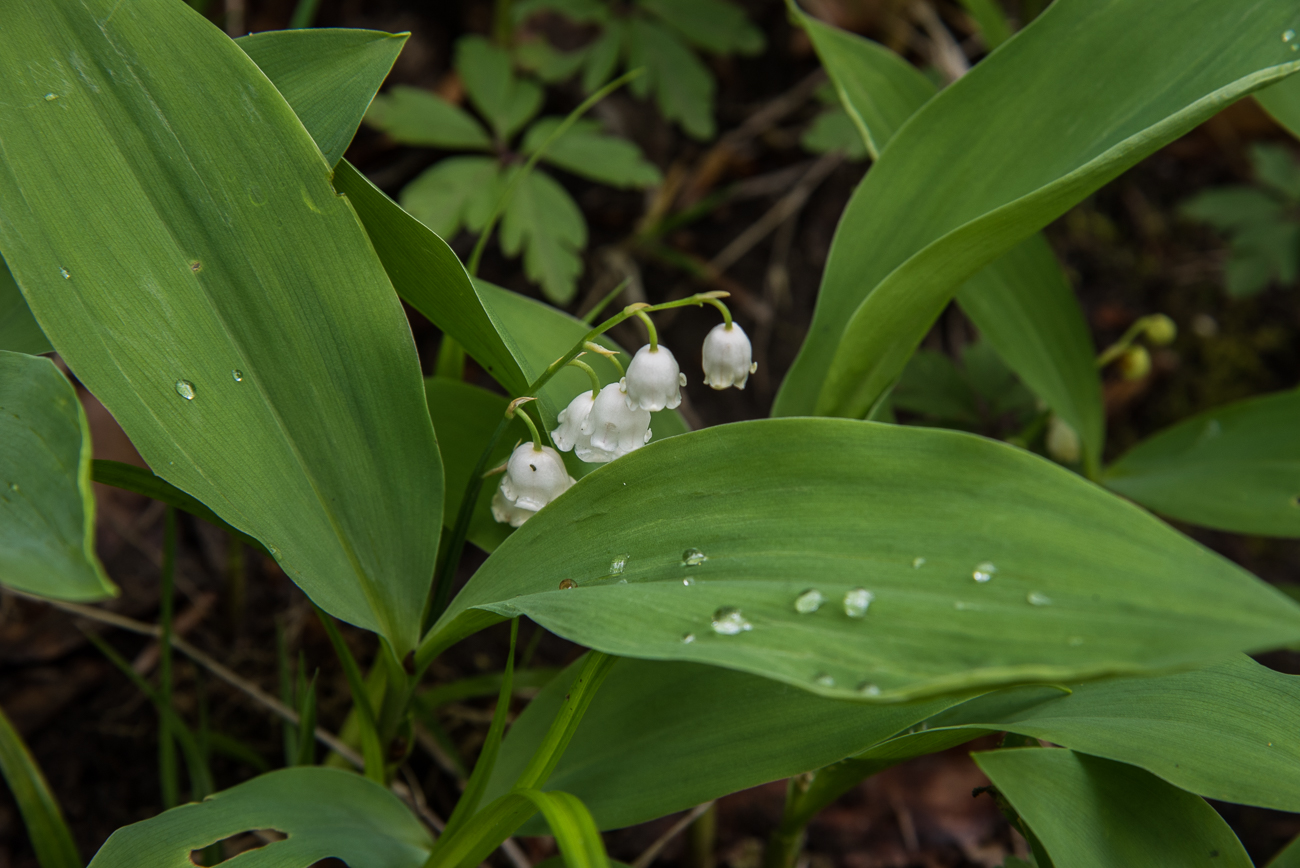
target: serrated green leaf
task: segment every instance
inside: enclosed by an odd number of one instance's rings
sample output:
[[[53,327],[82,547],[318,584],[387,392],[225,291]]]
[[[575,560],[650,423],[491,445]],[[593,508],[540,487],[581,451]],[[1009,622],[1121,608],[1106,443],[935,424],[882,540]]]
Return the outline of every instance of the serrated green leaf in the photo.
[[[190,851],[250,830],[275,829],[289,837],[266,844],[242,860],[270,868],[303,868],[328,858],[338,858],[353,868],[418,868],[424,864],[433,842],[428,832],[393,793],[353,772],[319,767],[294,767],[265,774],[197,802],[185,805],[115,831],[90,864],[95,868],[191,868]]]
[[[383,633],[400,656],[415,640],[438,541],[426,531],[440,524],[441,473],[409,324],[354,213],[329,185],[330,168],[301,122],[253,62],[219,30],[183,4],[152,0],[124,4],[60,2],[14,8],[0,37],[0,143],[6,158],[0,177],[0,247],[39,322],[80,380],[109,408],[156,473],[211,507],[223,520],[265,542],[289,575],[317,602],[346,620]],[[207,81],[202,101],[194,99],[194,81]]]
[[[1107,468],[1103,480],[1108,487],[1160,513],[1182,521],[1240,533],[1287,537],[1300,535],[1300,392],[1288,391],[1226,405],[1184,420],[1139,444]]]
[[[53,348],[33,316],[17,285],[2,258],[0,258],[0,350],[36,355],[52,352]]]
[[[832,250],[810,333],[777,398],[777,414],[816,412],[861,416],[895,379],[926,330],[962,282],[1091,192],[1158,148],[1205,120],[1227,103],[1292,73],[1300,64],[1276,34],[1300,22],[1300,14],[1285,0],[1262,0],[1247,16],[1212,0],[1184,3],[1125,0],[1099,5],[1083,0],[1056,1],[1030,26],[934,99],[906,123],[856,192],[838,230],[869,241]],[[955,137],[971,144],[955,151],[949,146]],[[1011,140],[987,131],[1018,130]]]
[[[474,231],[481,231],[486,225],[501,193],[500,166],[494,157],[465,156],[445,158],[423,172],[403,188],[400,195],[401,206],[409,213],[443,238],[453,238],[462,226]]]
[[[643,187],[656,185],[663,180],[657,168],[646,160],[639,147],[630,141],[605,133],[598,121],[578,120],[561,136],[549,144],[541,160],[588,179],[618,187]],[[531,127],[525,135],[521,145],[523,153],[531,154],[547,140],[563,119],[548,117],[540,120]]]
[[[291,92],[297,115],[309,121],[305,125],[330,165],[337,164],[353,137],[376,91],[390,70],[409,35],[339,28],[271,31],[241,37],[236,42],[288,98]]]
[[[425,90],[405,85],[399,85],[376,97],[366,114],[365,119],[368,124],[387,133],[396,141],[407,144],[454,149],[485,150],[491,147],[491,139],[476,119],[456,106]]]
[[[544,173],[532,170],[515,190],[502,215],[500,238],[502,250],[509,256],[516,256],[523,251],[525,271],[529,279],[540,285],[546,297],[556,305],[567,305],[576,294],[576,282],[583,269],[581,253],[587,242],[587,228],[582,212],[561,185]],[[508,175],[503,181],[503,186],[509,186]]]
[[[1022,748],[975,753],[975,761],[1034,833],[1049,854],[1055,868],[1095,868],[1102,865],[1165,866],[1181,868],[1251,868],[1252,863],[1230,827],[1206,802],[1133,767],[1063,749]]]
[[[557,83],[569,79],[582,67],[587,58],[587,47],[572,51],[559,51],[543,38],[536,38],[518,43],[513,49],[515,62],[523,69],[533,72],[538,78],[547,83]]]
[[[553,11],[561,14],[573,21],[580,23],[598,22],[605,21],[609,15],[608,6],[598,0],[523,0],[514,4],[513,13],[515,21],[522,22],[531,16],[543,11]]]
[[[423,654],[453,641],[487,612],[501,619],[523,614],[572,641],[618,656],[698,661],[764,675],[828,696],[894,701],[1025,681],[1089,678],[1189,666],[1239,650],[1275,647],[1300,637],[1300,605],[1141,510],[1050,462],[1010,446],[955,432],[829,419],[794,419],[734,423],[655,442],[587,475],[513,534],[469,581],[437,624]],[[865,618],[848,617],[842,601],[859,586],[875,596]],[[794,599],[809,588],[820,590],[826,602],[813,616],[795,612]],[[630,556],[618,580],[610,574],[611,557]],[[682,559],[691,548],[708,559],[692,567]]]
[[[584,91],[590,94],[605,84],[612,76],[617,64],[624,38],[624,28],[621,22],[611,21],[600,36],[588,47],[583,71],[582,84]],[[644,88],[644,84],[638,84],[642,79],[637,79],[630,83],[629,88],[636,94],[643,97],[647,91],[637,88]]]
[[[456,41],[455,66],[475,107],[488,120],[499,139],[507,140],[535,115],[541,106],[543,95],[541,88],[529,81],[517,78],[512,70],[509,55],[502,49],[477,36],[465,36]]]
[[[116,595],[117,589],[107,577],[95,553],[95,502],[90,473],[92,446],[87,419],[73,387],[49,359],[0,350],[0,583],[29,593],[65,600],[95,600]]]
[[[697,46],[713,53],[752,55],[761,53],[765,44],[763,33],[750,21],[742,8],[725,0],[638,0],[638,5],[657,16],[672,27],[687,40]]]
[[[714,134],[713,104],[716,84],[710,71],[677,35],[665,27],[650,21],[632,19],[626,25],[626,54],[628,68],[645,67],[646,73],[631,83],[630,88],[635,95],[643,97],[652,90],[660,113],[666,120],[678,122],[684,131],[696,139],[710,139]]]
[[[0,709],[0,770],[21,814],[26,831],[41,868],[82,868],[83,862],[58,804],[39,766],[5,714]]]
[[[826,153],[834,151],[842,151],[849,160],[861,160],[867,157],[866,146],[853,120],[842,107],[836,106],[823,111],[814,120],[801,137],[800,142],[804,149],[814,153]]]

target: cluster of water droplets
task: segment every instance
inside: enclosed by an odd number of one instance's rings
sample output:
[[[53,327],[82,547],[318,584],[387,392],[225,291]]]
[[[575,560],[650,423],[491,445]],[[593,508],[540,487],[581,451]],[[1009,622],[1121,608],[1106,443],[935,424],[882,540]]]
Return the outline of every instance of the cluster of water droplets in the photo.
[[[753,626],[744,616],[739,608],[728,606],[718,608],[714,613],[711,623],[713,631],[720,635],[735,635],[752,630]]]
[[[1283,42],[1289,44],[1290,50],[1294,52],[1300,51],[1300,45],[1296,41],[1297,32],[1293,29],[1289,29],[1283,32],[1282,37]]]

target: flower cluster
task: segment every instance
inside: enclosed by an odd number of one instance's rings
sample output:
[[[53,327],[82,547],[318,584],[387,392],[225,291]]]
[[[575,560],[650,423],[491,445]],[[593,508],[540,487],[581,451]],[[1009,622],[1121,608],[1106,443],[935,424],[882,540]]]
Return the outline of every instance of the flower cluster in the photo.
[[[608,463],[641,447],[651,440],[651,413],[680,406],[681,388],[687,381],[670,349],[658,344],[656,331],[643,311],[636,311],[645,321],[650,332],[650,343],[638,349],[620,382],[602,386],[593,369],[575,358],[567,363],[584,369],[592,379],[592,388],[577,395],[557,417],[557,427],[550,432],[555,449],[541,445],[540,437],[526,413],[521,416],[534,434],[533,441],[517,445],[505,468],[505,473],[491,502],[494,519],[517,527],[575,483],[558,452],[572,452],[585,463]],[[715,301],[727,319],[710,331],[702,345],[704,383],[717,390],[733,387],[743,389],[750,375],[756,371],[750,340],[722,305]],[[510,414],[526,398],[511,404]]]

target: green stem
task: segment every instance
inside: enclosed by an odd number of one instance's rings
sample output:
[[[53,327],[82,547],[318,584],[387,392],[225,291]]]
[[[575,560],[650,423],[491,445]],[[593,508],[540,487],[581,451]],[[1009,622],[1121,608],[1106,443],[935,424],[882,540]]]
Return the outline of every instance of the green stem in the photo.
[[[590,366],[578,359],[572,359],[568,365],[585,371],[589,376],[592,386],[592,396],[593,400],[599,395],[602,385],[597,374]]]
[[[557,766],[592,700],[617,658],[593,650],[589,652],[583,667],[565,695],[565,700],[552,722],[550,728],[512,789],[516,791],[542,787]]]
[[[726,327],[729,331],[733,324],[732,316],[727,306],[719,300],[715,298],[708,298],[707,303],[711,304],[717,308],[722,313]]]
[[[610,351],[593,341],[586,341],[584,344],[585,348],[597,353],[614,365],[619,372],[621,378],[626,372],[618,359],[619,352]]]
[[[648,315],[644,310],[639,310],[635,313],[644,323],[647,329],[649,338],[649,344],[651,352],[656,351],[658,346],[658,338],[657,331],[652,321]]]
[[[1138,337],[1145,332],[1148,326],[1149,317],[1142,317],[1133,323],[1116,342],[1109,346],[1097,357],[1096,366],[1100,369],[1114,361],[1124,354]]]
[[[527,411],[516,411],[515,407],[513,404],[506,414],[506,419],[508,420],[513,417],[518,416],[523,421],[530,431],[534,445],[534,450],[538,452],[542,451],[541,437],[538,429],[533,421]]]
[[[562,136],[587,111],[607,95],[643,73],[643,69],[639,68],[628,72],[594,93],[584,101],[559,124],[530,157],[521,170],[515,173],[508,187],[498,201],[489,220],[485,225],[468,260],[467,269],[471,276],[476,276],[487,241],[506,206],[522,181],[531,171],[550,145]]]
[[[626,278],[617,285],[590,310],[581,318],[583,323],[590,325],[599,315],[604,308],[626,289],[632,278]]]

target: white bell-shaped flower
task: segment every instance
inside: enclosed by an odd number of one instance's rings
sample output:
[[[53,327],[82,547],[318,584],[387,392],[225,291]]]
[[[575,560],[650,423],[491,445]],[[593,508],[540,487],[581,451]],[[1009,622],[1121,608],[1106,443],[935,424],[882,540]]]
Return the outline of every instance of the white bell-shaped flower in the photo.
[[[609,462],[638,448],[648,442],[651,436],[649,411],[629,408],[619,385],[610,383],[601,390],[581,429],[583,437],[576,447],[575,453],[581,460],[591,463],[604,463]]]
[[[638,350],[628,366],[626,374],[620,383],[628,409],[655,412],[666,408],[673,409],[680,405],[681,400],[680,387],[687,383],[672,352],[662,345],[653,348],[647,344]]]
[[[720,323],[709,332],[704,341],[702,353],[703,359],[704,383],[717,390],[725,389],[734,386],[738,389],[744,389],[749,375],[756,371],[757,365],[752,362],[752,348],[750,340],[739,325]]]
[[[549,447],[536,448],[532,442],[526,442],[515,448],[507,464],[507,468],[491,504],[494,519],[517,528],[576,482],[567,472],[559,453]]]
[[[589,437],[583,433],[584,425],[596,402],[591,390],[583,390],[557,417],[558,426],[551,433],[552,440],[559,451],[566,452],[585,444]]]

